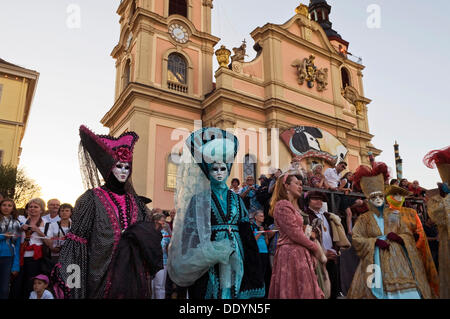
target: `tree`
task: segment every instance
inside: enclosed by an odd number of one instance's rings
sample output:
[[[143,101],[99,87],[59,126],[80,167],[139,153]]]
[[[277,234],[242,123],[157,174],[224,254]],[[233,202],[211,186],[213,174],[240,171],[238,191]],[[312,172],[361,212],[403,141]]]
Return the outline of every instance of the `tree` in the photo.
[[[5,165],[0,165],[0,192],[4,193],[7,197],[12,198],[15,202],[17,207],[24,207],[29,200],[40,195],[41,188],[36,182],[28,177],[25,172],[23,168],[18,168],[9,164]]]

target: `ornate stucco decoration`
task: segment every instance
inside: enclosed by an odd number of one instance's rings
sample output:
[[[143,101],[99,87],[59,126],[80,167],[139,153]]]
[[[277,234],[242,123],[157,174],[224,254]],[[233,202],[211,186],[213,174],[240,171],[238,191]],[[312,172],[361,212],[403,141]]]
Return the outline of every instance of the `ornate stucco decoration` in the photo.
[[[309,11],[308,6],[304,5],[305,4],[300,4],[295,10],[296,13],[300,15],[302,15],[308,18],[309,20]]]
[[[218,62],[220,67],[227,67],[229,63],[229,58],[231,54],[231,51],[227,49],[226,48],[223,44],[215,53]]]
[[[350,86],[346,86],[345,88],[341,90],[341,93],[346,100],[355,106],[356,113],[359,115],[362,115],[364,111],[364,97],[360,96],[358,92],[354,87]]]
[[[314,65],[315,57],[314,55],[310,55],[309,58],[304,58],[303,60],[297,59],[292,63],[292,66],[297,68],[298,83],[301,85],[306,81],[309,88],[313,88],[316,81],[317,83],[317,90],[320,92],[326,90],[328,83],[328,68],[323,68],[319,69]]]
[[[212,10],[213,6],[213,0],[203,0],[203,6],[209,6]]]
[[[246,43],[245,39],[244,39],[240,47],[236,48],[236,47],[232,49],[235,55],[231,56],[231,61],[233,62],[237,61],[238,62],[244,62],[245,56],[249,56],[246,53]]]

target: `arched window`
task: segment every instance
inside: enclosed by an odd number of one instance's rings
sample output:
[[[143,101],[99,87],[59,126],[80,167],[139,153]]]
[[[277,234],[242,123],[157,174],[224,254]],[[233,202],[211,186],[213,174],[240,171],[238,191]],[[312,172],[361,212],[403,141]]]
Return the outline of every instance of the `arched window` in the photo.
[[[185,0],[169,0],[169,15],[176,14],[182,15],[183,16],[187,18],[187,1]]]
[[[131,69],[131,65],[130,60],[127,60],[126,64],[125,65],[123,76],[123,89],[125,89],[128,85],[130,82]]]
[[[256,160],[255,156],[248,154],[244,156],[243,172],[244,170],[243,175],[245,181],[247,177],[248,176],[252,176],[255,180],[256,182]]]
[[[166,189],[171,190],[175,190],[176,186],[176,182],[178,166],[180,162],[180,154],[174,153],[172,153],[167,156],[166,171]]]
[[[342,68],[341,71],[342,87],[344,88],[351,85],[350,80],[350,76],[349,72],[346,68]]]
[[[168,88],[174,90],[185,93],[188,91],[187,84],[187,63],[185,58],[181,55],[177,53],[171,53],[168,57],[168,65],[167,76]]]

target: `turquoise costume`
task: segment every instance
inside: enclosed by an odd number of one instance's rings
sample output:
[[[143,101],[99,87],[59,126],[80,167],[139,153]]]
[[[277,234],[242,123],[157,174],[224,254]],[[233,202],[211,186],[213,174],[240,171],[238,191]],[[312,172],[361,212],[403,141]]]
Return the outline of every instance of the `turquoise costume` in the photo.
[[[177,212],[174,223],[172,238],[169,248],[168,271],[171,278],[178,286],[189,287],[190,299],[243,299],[264,297],[265,291],[263,274],[261,268],[256,241],[251,230],[247,211],[241,198],[229,189],[226,183],[238,146],[237,138],[232,134],[216,128],[204,128],[193,133],[187,140],[184,155],[191,153],[193,158],[184,159],[179,167],[177,182],[176,206]],[[226,164],[227,176],[221,182],[210,176],[211,168],[216,163]]]

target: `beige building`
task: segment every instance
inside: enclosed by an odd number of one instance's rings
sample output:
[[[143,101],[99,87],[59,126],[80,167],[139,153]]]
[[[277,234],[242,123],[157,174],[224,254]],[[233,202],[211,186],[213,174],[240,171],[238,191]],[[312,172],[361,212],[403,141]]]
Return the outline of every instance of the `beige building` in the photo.
[[[133,173],[133,182],[138,193],[152,198],[154,207],[166,209],[173,208],[176,168],[176,163],[170,153],[180,154],[182,143],[194,128],[194,121],[202,121],[203,125],[236,130],[241,146],[231,176],[242,179],[246,176],[267,173],[269,167],[286,168],[295,156],[306,170],[319,161],[329,166],[332,160],[347,160],[352,171],[362,163],[369,163],[367,152],[380,153],[370,142],[373,136],[369,131],[366,107],[371,101],[364,96],[362,64],[349,56],[347,50],[349,45],[332,27],[329,17],[331,9],[325,0],[311,1],[309,6],[301,5],[295,10],[280,6],[280,10],[292,10],[294,16],[281,26],[269,23],[250,32],[255,42],[256,57],[251,61],[244,61],[246,45],[238,43],[230,60],[231,50],[216,47],[220,40],[211,34],[211,18],[212,0],[123,0],[119,7],[121,29],[119,42],[111,53],[116,62],[116,76],[115,103],[101,121],[115,137],[128,130],[137,132],[141,139],[136,145]],[[221,66],[213,73],[213,58],[217,57]],[[303,150],[302,139],[309,143]],[[269,129],[279,129],[279,134]]]
[[[29,115],[39,76],[38,72],[26,69],[8,62],[0,58],[0,164],[10,164],[17,166],[19,163],[21,152],[21,144],[25,131]]]

